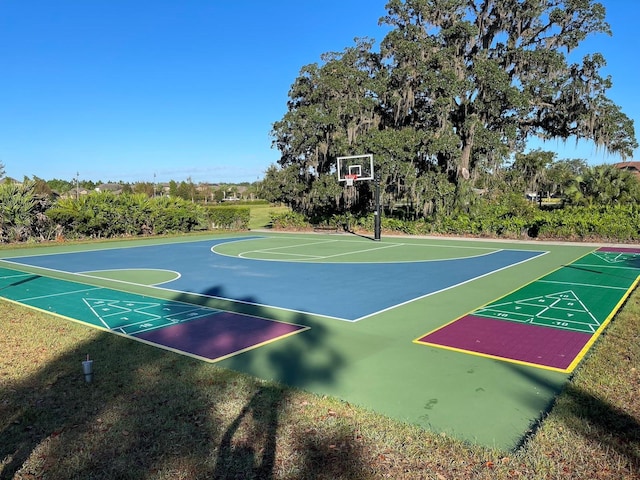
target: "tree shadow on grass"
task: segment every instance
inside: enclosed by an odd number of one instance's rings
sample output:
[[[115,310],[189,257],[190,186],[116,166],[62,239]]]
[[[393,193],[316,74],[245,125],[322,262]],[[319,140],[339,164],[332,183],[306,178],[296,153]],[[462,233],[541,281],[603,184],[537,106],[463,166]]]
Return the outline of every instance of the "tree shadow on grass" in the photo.
[[[361,478],[363,469],[359,446],[354,440],[356,436],[356,426],[342,424],[333,428],[316,429],[300,425],[293,433],[280,428],[281,418],[290,414],[291,398],[295,391],[289,387],[302,388],[320,383],[330,385],[336,381],[336,376],[345,361],[344,356],[332,346],[330,330],[320,321],[302,313],[292,313],[287,321],[294,324],[308,326],[310,329],[269,344],[265,349],[261,348],[238,355],[224,361],[223,366],[246,373],[262,372],[267,383],[258,381],[258,389],[246,402],[242,410],[227,427],[221,438],[217,452],[215,479],[269,479],[274,477],[278,444],[287,443],[286,448],[298,455],[297,464],[288,466],[296,470],[296,478],[302,479],[339,478]],[[245,314],[268,318],[274,313],[255,305],[260,303],[257,298],[243,298],[238,308]],[[206,296],[226,298],[224,287],[218,286],[202,292]]]
[[[220,439],[215,470],[213,478],[219,480],[242,478],[268,479],[272,477],[276,459],[277,435],[280,409],[287,394],[283,389],[276,386],[266,386],[259,389],[250,399],[236,418],[229,425]]]
[[[267,479],[276,477],[279,446],[284,443],[293,457],[283,461],[298,472],[296,478],[357,478],[362,469],[355,438],[355,427],[348,425],[320,430],[281,424],[284,415],[290,423],[290,399],[295,391],[272,380],[300,385],[313,381],[332,382],[343,361],[341,354],[332,347],[324,326],[299,313],[293,321],[300,324],[312,324],[312,329],[269,345],[268,354],[256,357],[266,359],[275,377],[265,380],[240,374],[191,358],[105,332],[96,332],[78,336],[85,339],[54,357],[31,374],[9,384],[0,384],[0,480],[43,477],[73,479],[152,478],[165,475],[174,478]],[[55,334],[60,330],[83,329],[58,318],[43,316],[36,319]],[[88,353],[94,361],[95,374],[93,382],[86,384],[80,365]],[[268,318],[269,311],[252,305],[251,314]],[[308,353],[321,352],[322,362],[309,361]],[[224,297],[224,287],[211,287],[207,291]],[[189,301],[188,296],[176,295],[174,301]],[[16,339],[21,338],[19,325],[13,333]],[[248,315],[246,305],[238,308]]]
[[[620,455],[627,460],[632,471],[640,471],[640,423],[637,419],[608,402],[566,380],[561,384],[550,380],[548,372],[539,372],[531,368],[526,368],[510,364],[504,364],[522,375],[542,390],[552,393],[545,407],[540,409],[541,415],[534,423],[526,436],[522,438],[516,449],[522,448],[538,430],[547,414],[552,410],[556,419],[561,422],[571,431],[587,439],[591,439]],[[524,397],[523,402],[528,400]]]
[[[11,479],[20,472],[20,478],[142,478],[173,463],[185,469],[191,464],[198,464],[209,457],[212,441],[219,433],[221,426],[209,413],[209,406],[222,398],[226,389],[223,379],[205,389],[201,388],[197,362],[119,337],[102,333],[48,363],[32,375],[10,389],[2,388],[3,408],[0,444],[0,479]],[[95,374],[93,383],[85,383],[80,364],[88,351],[94,360]]]
[[[277,464],[289,463],[282,470],[296,471],[295,478],[302,480],[362,478],[362,474],[365,469],[359,445],[355,440],[356,436],[355,427],[342,425],[331,428],[310,428],[299,425],[288,439],[286,428],[279,429],[280,417],[287,414],[291,391],[284,387],[271,385],[260,388],[250,399],[240,413],[226,429],[219,443],[215,472],[212,478],[216,480],[246,479],[271,479],[276,477]],[[298,454],[297,461],[278,459],[276,454],[279,443],[281,449],[290,449],[289,455]]]
[[[640,472],[640,423],[637,419],[606,401],[570,383],[555,407],[555,412],[568,428],[586,438],[594,439],[600,444],[610,448],[628,461],[632,471]]]

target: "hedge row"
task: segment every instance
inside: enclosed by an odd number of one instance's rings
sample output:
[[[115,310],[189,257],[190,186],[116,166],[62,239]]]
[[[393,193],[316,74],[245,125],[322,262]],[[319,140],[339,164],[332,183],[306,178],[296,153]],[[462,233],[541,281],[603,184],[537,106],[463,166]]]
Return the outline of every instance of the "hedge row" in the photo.
[[[250,218],[250,208],[247,206],[214,206],[206,208],[207,216],[210,224],[210,228],[215,229],[224,229],[243,230],[248,229]]]
[[[154,235],[181,233],[218,228],[229,229],[248,229],[250,208],[246,207],[204,207],[177,197],[149,198],[142,194],[129,194],[115,195],[111,192],[93,193],[76,199],[62,199],[46,211],[46,216],[64,236],[74,238],[109,238],[123,236]]]
[[[632,242],[640,240],[640,206],[629,205],[602,207],[567,207],[560,209],[542,210],[533,205],[529,208],[516,212],[501,208],[487,208],[473,214],[460,214],[413,221],[382,216],[381,223],[383,231],[390,233],[400,233],[412,235],[442,234],[447,235],[460,235],[505,238],[531,238],[581,241]],[[300,230],[313,227],[301,214],[289,213],[273,215],[272,220],[274,228]],[[360,217],[335,216],[324,223],[335,225],[349,225],[352,230],[373,231],[374,225],[374,214]]]

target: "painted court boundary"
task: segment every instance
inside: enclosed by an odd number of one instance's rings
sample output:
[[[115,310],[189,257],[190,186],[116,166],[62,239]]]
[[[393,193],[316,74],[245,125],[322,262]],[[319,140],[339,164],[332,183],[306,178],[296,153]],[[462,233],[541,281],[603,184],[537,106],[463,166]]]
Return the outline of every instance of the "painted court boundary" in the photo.
[[[267,242],[268,238],[248,236],[170,244],[147,245],[133,248],[121,248],[11,257],[3,259],[3,263],[36,268],[84,276],[86,272],[101,272],[123,269],[141,270],[158,269],[180,273],[179,277],[155,286],[178,296],[187,293],[257,307],[277,308],[283,311],[354,322],[376,315],[397,307],[467,283],[546,254],[542,251],[498,248],[473,256],[414,262],[303,263],[288,261],[277,262],[260,259],[251,259],[219,254],[217,249],[224,244],[242,245],[243,250],[247,241]],[[300,289],[301,279],[313,279],[315,289]],[[299,245],[289,246],[298,253],[301,249]],[[366,298],[366,301],[354,302],[354,298]]]
[[[566,373],[572,372],[584,357],[638,283],[640,279],[640,248],[602,247],[580,259],[553,272],[490,304],[478,309],[416,339],[415,343]]]
[[[161,299],[32,274],[0,267],[0,294],[5,300],[66,319],[178,353],[187,355],[209,362],[216,362],[304,331],[310,327],[239,313],[225,311],[182,302]]]
[[[222,264],[211,252],[211,240],[198,241],[180,242],[179,249],[163,241],[161,247],[147,248],[147,242],[141,242],[141,248],[128,248],[129,243],[115,243],[107,252],[88,246],[95,253],[67,255],[67,247],[42,250],[18,251],[0,261],[0,266],[22,276],[0,279],[0,296],[30,300],[26,306],[95,327],[128,338],[209,361],[226,368],[322,395],[330,395],[398,420],[478,444],[508,449],[514,447],[564,386],[569,375],[554,370],[530,367],[413,343],[418,334],[435,329],[498,298],[506,299],[504,294],[573,262],[598,247],[590,245],[531,248],[531,255],[517,253],[509,254],[526,262],[508,262],[516,268],[486,268],[496,275],[481,277],[469,267],[476,263],[473,258],[402,263],[397,268],[387,262],[382,270],[375,259],[410,260],[415,252],[384,249],[385,255],[371,256],[371,265],[353,263],[338,267],[337,275],[334,266],[301,264],[295,269],[289,269],[291,262],[264,262],[237,258],[237,254],[269,243],[258,238],[253,244],[229,240],[225,245]],[[261,277],[262,290],[246,288],[254,297],[238,296],[229,280],[234,271],[249,273],[241,281],[252,280],[263,263],[271,266],[267,272],[295,278],[295,287],[302,284],[298,268],[317,285],[315,274],[332,273],[322,277],[327,287],[315,302],[333,305],[343,319],[345,310],[364,302],[353,301],[353,292],[346,288],[339,289],[350,294],[348,305],[331,295],[343,278],[352,287],[354,278],[378,283],[376,293],[367,295],[378,301],[390,293],[389,281],[394,281],[404,289],[441,285],[443,278],[461,267],[472,282],[449,282],[455,287],[411,303],[387,302],[399,307],[362,322],[333,321],[333,317],[312,316],[275,307],[264,294],[279,293],[268,289],[281,285],[270,277]],[[239,355],[244,347],[220,336],[211,344],[199,341],[189,354],[184,347],[161,337],[207,337],[217,322],[226,329],[236,327],[235,320],[244,321],[246,317],[225,315],[228,310],[312,327],[266,341],[268,345],[255,344]],[[511,315],[533,307],[527,299],[564,291],[557,286],[567,280],[556,275],[537,285],[549,289],[512,298],[522,309],[497,313]],[[290,236],[294,254],[304,249],[321,257],[346,249],[369,248],[361,241],[343,248],[324,244],[317,251],[296,245],[325,237],[308,235]],[[562,271],[585,274],[581,284],[599,283],[588,276],[607,276],[603,268],[594,269],[588,261]],[[190,275],[170,276],[162,272],[185,272],[188,264],[197,266],[191,285],[201,285],[196,294],[183,289]],[[579,299],[605,287],[572,285]],[[483,252],[493,248],[511,249],[510,243],[478,244]],[[446,258],[456,242],[443,241],[446,252],[425,255]],[[420,249],[438,247],[438,242],[415,241]],[[305,307],[307,299],[299,299],[298,289],[290,289],[289,294]],[[600,320],[603,310],[593,311],[591,298],[586,304],[593,316]],[[270,308],[236,303],[233,298],[248,300]],[[606,287],[626,291],[631,281]],[[278,325],[258,321],[254,324],[259,330]],[[476,261],[490,262],[501,255],[484,255]],[[467,257],[467,242],[461,243],[466,251],[450,253],[456,257]],[[30,252],[45,253],[18,264]],[[566,297],[549,299],[559,305],[568,301]],[[361,318],[362,310],[350,310],[354,318]],[[590,326],[591,319],[572,312]],[[409,278],[406,272],[413,268],[417,275]],[[210,258],[219,268],[200,260]],[[224,344],[232,353],[225,358]],[[497,300],[492,306],[504,310]],[[121,292],[140,295],[123,297]],[[202,351],[211,348],[215,355]]]

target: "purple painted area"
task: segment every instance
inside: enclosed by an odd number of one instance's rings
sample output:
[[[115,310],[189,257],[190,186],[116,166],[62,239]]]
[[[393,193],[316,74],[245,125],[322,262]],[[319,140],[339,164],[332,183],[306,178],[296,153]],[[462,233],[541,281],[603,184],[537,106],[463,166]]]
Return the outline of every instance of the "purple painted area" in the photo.
[[[609,252],[631,253],[640,253],[640,247],[601,247],[596,251]]]
[[[508,360],[521,362],[564,370],[568,368],[591,338],[589,334],[533,325],[467,315],[421,338],[418,342],[462,350],[470,352],[498,357]]]
[[[249,348],[255,347],[259,345],[307,328],[303,326],[283,323],[266,319],[227,312],[219,313],[151,331],[141,333],[134,336],[150,342],[211,360],[216,360]]]

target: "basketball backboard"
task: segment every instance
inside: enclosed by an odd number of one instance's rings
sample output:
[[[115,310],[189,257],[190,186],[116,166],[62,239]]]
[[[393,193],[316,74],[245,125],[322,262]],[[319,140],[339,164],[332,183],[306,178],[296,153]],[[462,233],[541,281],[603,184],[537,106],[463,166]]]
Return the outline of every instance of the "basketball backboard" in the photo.
[[[342,182],[366,180],[373,180],[374,176],[373,161],[373,154],[366,154],[364,155],[360,155],[337,157],[337,163],[338,181]]]

